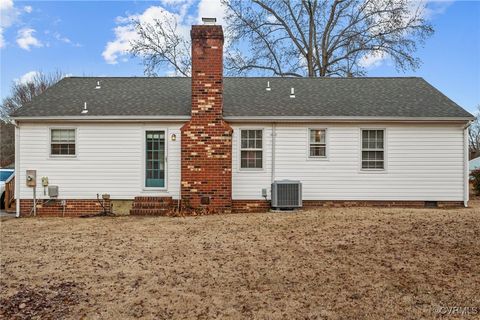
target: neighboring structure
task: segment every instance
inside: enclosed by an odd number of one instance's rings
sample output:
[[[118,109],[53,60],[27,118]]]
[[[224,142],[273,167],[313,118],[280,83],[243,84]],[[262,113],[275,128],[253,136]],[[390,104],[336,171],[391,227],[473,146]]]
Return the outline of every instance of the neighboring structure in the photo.
[[[8,122],[4,122],[4,121],[0,119],[0,168],[8,168],[13,167],[14,163],[15,151],[15,146],[14,139],[15,129],[14,125]]]
[[[469,161],[469,170],[470,172],[477,169],[480,169],[480,157],[476,157],[478,158],[475,158]]]
[[[26,184],[26,170],[36,170],[37,181],[36,194],[40,200],[36,214],[75,214],[100,212],[96,194],[108,193],[113,201],[134,200],[132,214],[159,214],[182,198],[183,205],[215,211],[259,211],[268,209],[272,181],[287,179],[302,181],[304,206],[329,205],[468,205],[468,163],[467,126],[474,117],[420,78],[222,78],[223,35],[221,25],[192,26],[192,78],[106,78],[74,77],[64,79],[15,113],[16,128],[17,212],[23,215],[31,212],[33,189]],[[48,184],[58,186],[58,201],[48,201],[40,182],[40,177],[48,177]]]

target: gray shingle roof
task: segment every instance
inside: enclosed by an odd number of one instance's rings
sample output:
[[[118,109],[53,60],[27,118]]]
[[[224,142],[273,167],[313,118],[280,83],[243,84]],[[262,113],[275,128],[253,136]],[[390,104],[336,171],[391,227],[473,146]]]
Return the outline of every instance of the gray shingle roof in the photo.
[[[273,78],[233,78],[225,77],[224,82],[224,117],[336,117],[427,118],[469,118],[473,116],[463,109],[421,78]],[[160,77],[156,78],[134,77],[117,78],[113,77],[71,77],[64,79],[15,113],[13,117],[61,117],[84,116],[80,113],[86,100],[88,107],[88,116],[190,116],[191,82],[190,78]],[[295,98],[290,98],[290,89],[295,87]],[[101,89],[94,89],[98,80],[101,84]],[[267,81],[270,82],[271,91],[266,91]]]

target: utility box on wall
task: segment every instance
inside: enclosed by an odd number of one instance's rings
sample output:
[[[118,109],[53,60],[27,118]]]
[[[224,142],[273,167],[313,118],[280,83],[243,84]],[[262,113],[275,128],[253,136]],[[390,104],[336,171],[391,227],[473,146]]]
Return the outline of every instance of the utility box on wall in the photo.
[[[36,187],[36,170],[26,170],[26,183],[27,187]]]
[[[48,194],[50,198],[57,198],[58,196],[58,186],[54,185],[50,185],[49,187],[48,185]]]

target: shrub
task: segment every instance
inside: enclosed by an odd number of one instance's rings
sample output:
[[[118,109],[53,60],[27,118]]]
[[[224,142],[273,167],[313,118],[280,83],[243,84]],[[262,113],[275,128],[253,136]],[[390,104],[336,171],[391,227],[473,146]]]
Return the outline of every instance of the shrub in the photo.
[[[480,195],[480,169],[476,169],[471,171],[470,175],[473,187],[475,194]]]

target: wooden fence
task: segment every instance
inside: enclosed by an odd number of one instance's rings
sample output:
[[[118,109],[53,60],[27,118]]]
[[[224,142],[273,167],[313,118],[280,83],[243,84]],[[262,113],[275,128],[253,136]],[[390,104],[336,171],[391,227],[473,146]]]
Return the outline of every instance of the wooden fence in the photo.
[[[13,177],[6,181],[5,186],[5,195],[4,199],[5,203],[5,210],[8,212],[14,212],[15,210],[15,192],[14,194],[15,186],[15,177]]]

